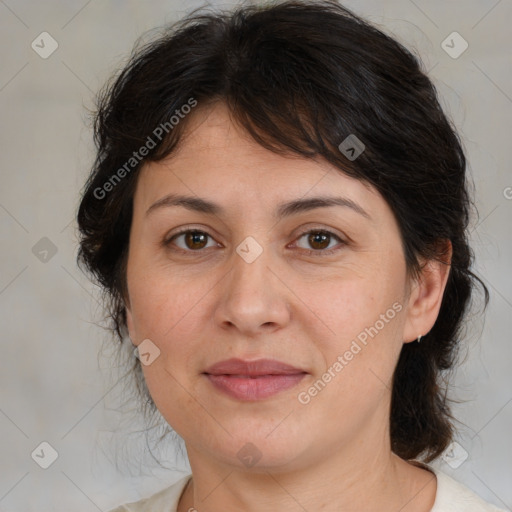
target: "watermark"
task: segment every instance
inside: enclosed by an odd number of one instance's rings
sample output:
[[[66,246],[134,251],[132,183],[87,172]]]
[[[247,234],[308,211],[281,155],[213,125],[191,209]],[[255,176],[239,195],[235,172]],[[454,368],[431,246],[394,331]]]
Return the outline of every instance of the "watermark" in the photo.
[[[34,51],[43,59],[49,58],[58,48],[58,42],[47,32],[45,31],[40,34],[32,41],[31,46]]]
[[[134,348],[134,355],[140,360],[143,365],[148,366],[152,364],[160,355],[161,351],[150,339],[144,339],[139,345]]]
[[[460,57],[468,48],[468,42],[457,32],[455,31],[450,34],[442,41],[441,46],[442,48],[451,58],[456,59]]]
[[[247,263],[251,263],[255,261],[263,251],[263,249],[257,241],[252,237],[247,237],[237,246],[236,251]]]
[[[354,134],[350,134],[339,144],[338,149],[351,161],[356,160],[364,151],[366,147],[364,143]]]
[[[58,251],[57,247],[48,237],[42,237],[32,248],[32,253],[43,263],[47,263]]]
[[[448,447],[442,455],[442,459],[453,469],[457,469],[459,467],[465,462],[469,455],[465,448],[455,441],[453,441]]]
[[[345,351],[343,355],[339,355],[336,360],[322,375],[318,380],[305,391],[301,391],[297,396],[298,400],[301,404],[306,405],[310,402],[312,398],[318,395],[327,385],[334,378],[353,360],[354,356],[360,353],[363,347],[358,344],[358,340],[365,347],[368,341],[368,335],[373,339],[396,315],[402,310],[402,306],[399,302],[395,302],[385,313],[380,315],[379,319],[371,326],[366,328],[357,335],[356,339],[352,340],[351,344],[349,349]]]
[[[512,198],[512,186],[508,186],[503,190],[503,194],[504,196],[507,200],[511,200]]]
[[[237,452],[237,456],[240,461],[248,468],[252,467],[261,459],[262,455],[261,451],[252,443],[248,442]]]
[[[31,454],[32,459],[43,469],[49,468],[57,459],[59,455],[57,451],[53,447],[50,443],[44,441],[35,448]]]
[[[156,147],[157,143],[161,141],[191,110],[198,102],[191,96],[186,104],[182,105],[180,109],[175,109],[175,115],[170,116],[169,120],[159,125],[153,130],[152,134],[148,136],[144,144],[138,150],[133,152],[132,156],[100,187],[94,189],[93,194],[96,199],[101,200],[105,198],[108,192],[111,192],[118,183],[128,174],[148,155],[150,150]]]

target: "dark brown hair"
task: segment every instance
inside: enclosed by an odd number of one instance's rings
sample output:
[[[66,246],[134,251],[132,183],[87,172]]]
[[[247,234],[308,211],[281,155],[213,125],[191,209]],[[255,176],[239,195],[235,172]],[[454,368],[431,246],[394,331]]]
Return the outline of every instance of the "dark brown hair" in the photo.
[[[227,104],[233,116],[261,146],[276,152],[297,154],[307,158],[322,157],[348,175],[375,186],[390,206],[399,224],[408,276],[418,276],[423,258],[446,262],[442,241],[451,240],[453,252],[450,272],[437,321],[421,342],[404,345],[394,374],[390,420],[392,450],[405,460],[422,457],[427,463],[442,454],[453,436],[452,418],[443,378],[454,365],[462,334],[461,329],[476,282],[482,286],[487,306],[489,293],[483,282],[469,270],[474,257],[466,238],[472,203],[468,188],[465,156],[458,136],[441,108],[434,85],[421,68],[420,60],[395,40],[334,1],[288,1],[258,6],[244,6],[232,11],[196,11],[135,51],[127,66],[100,92],[95,123],[96,160],[84,190],[78,213],[78,222],[81,235],[78,262],[88,269],[104,289],[111,326],[122,343],[126,338],[126,263],[134,193],[138,172],[144,162],[161,160],[176,148],[188,119],[183,108],[193,98],[199,108],[221,100]],[[365,151],[353,161],[338,147],[351,133],[364,143]],[[152,409],[156,408],[144,385],[139,361],[134,357],[134,369],[140,392]],[[142,146],[149,149],[143,160],[132,160]],[[166,127],[164,136],[155,136],[157,127]]]

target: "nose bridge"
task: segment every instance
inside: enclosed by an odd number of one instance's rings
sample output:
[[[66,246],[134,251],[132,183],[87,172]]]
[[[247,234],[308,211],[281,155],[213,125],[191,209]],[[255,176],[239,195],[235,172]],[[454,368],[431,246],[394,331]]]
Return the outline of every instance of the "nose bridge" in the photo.
[[[234,250],[232,256],[232,268],[227,277],[223,298],[220,302],[218,312],[221,322],[227,322],[236,326],[242,331],[254,331],[266,324],[281,325],[286,322],[288,309],[285,296],[279,288],[278,281],[272,271],[272,254],[268,246],[264,246],[263,238],[259,243],[254,237],[246,237]]]
[[[238,244],[233,254],[232,261],[233,268],[231,274],[230,283],[231,291],[235,294],[244,295],[248,292],[260,295],[264,288],[262,285],[268,285],[270,261],[271,257],[270,250],[263,239],[259,237],[259,243],[254,236],[248,236]]]

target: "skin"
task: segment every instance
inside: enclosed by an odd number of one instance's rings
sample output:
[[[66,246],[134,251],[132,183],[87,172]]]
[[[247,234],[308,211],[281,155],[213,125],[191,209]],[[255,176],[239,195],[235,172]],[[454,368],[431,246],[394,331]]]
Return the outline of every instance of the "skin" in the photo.
[[[179,512],[195,507],[199,512],[289,510],[427,512],[433,506],[436,490],[436,475],[402,460],[391,452],[389,433],[391,381],[403,343],[414,341],[433,327],[438,314],[450,266],[428,261],[419,279],[408,279],[398,225],[387,203],[374,188],[348,176],[325,161],[278,155],[260,146],[233,122],[224,104],[219,103],[207,109],[199,107],[187,120],[186,135],[177,151],[164,161],[145,164],[139,176],[135,194],[127,271],[127,323],[134,346],[149,338],[161,354],[143,369],[149,391],[163,417],[184,440],[194,478],[180,498]],[[241,402],[217,391],[202,374],[209,365],[235,356],[244,359],[274,358],[309,372],[298,386],[258,402]],[[372,325],[397,302],[403,307],[307,405],[299,402],[296,396],[319,379],[365,328]],[[320,195],[342,195],[357,203],[371,216],[370,220],[347,207],[317,208],[277,220],[272,214],[280,202]],[[194,212],[179,206],[157,208],[146,214],[151,205],[171,192],[199,196],[219,204],[226,212],[216,215]],[[235,251],[247,236],[253,237],[264,251],[250,264]],[[262,453],[257,465],[247,468],[236,454],[249,441]],[[192,242],[182,235],[166,246],[161,243],[188,225],[211,236]],[[335,233],[328,241],[314,245],[301,232],[318,228]],[[325,257],[317,254],[330,249],[338,249]]]

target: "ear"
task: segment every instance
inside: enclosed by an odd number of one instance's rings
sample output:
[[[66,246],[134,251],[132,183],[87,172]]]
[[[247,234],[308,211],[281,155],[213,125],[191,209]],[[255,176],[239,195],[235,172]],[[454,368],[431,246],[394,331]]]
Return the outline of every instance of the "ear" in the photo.
[[[438,316],[442,301],[451,266],[452,252],[452,245],[450,240],[442,240],[438,245],[440,257],[441,261],[431,260],[422,263],[420,274],[413,284],[407,302],[407,310],[403,336],[404,343],[408,343],[417,340],[418,336],[424,336],[431,330]]]

